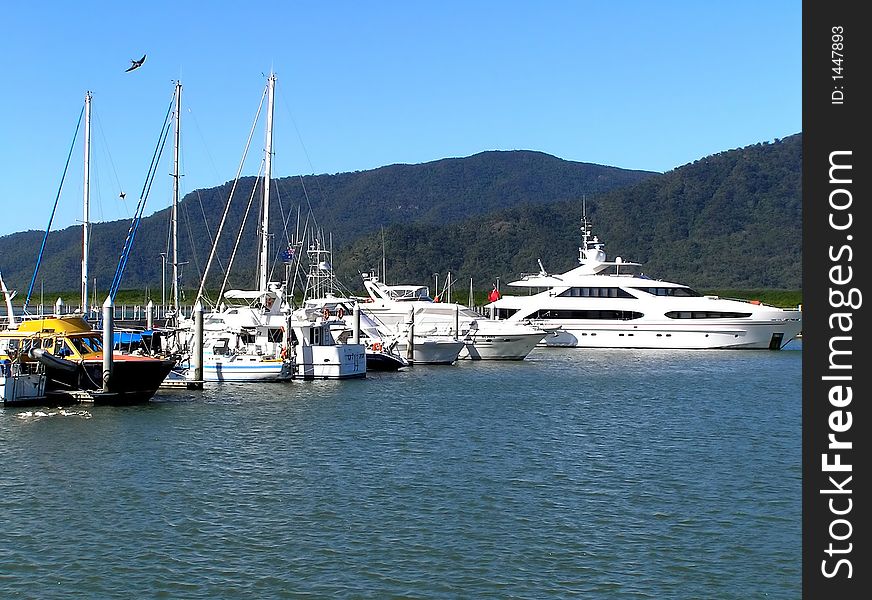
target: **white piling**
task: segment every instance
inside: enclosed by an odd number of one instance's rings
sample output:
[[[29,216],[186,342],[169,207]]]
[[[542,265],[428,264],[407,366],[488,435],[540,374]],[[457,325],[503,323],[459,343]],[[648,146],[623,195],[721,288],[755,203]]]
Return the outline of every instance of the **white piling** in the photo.
[[[153,319],[154,307],[153,303],[150,299],[146,306],[146,329],[150,331],[153,330]]]
[[[353,326],[352,343],[356,344],[360,344],[361,319],[360,306],[356,301],[353,308],[353,313],[352,318],[353,322]]]
[[[113,306],[112,296],[108,296],[103,304],[103,359],[102,388],[104,392],[109,392],[109,384],[113,370],[114,325]]]
[[[408,333],[407,336],[407,358],[410,362],[414,363],[414,345],[415,329],[414,308],[410,309]]]
[[[204,343],[204,309],[202,303],[198,300],[193,307],[194,325],[194,336],[192,352],[191,365],[193,372],[193,379],[195,383],[202,385],[204,375],[203,371],[204,353],[203,349]]]
[[[455,340],[459,340],[460,336],[460,312],[459,310],[460,306],[459,304],[455,306]]]

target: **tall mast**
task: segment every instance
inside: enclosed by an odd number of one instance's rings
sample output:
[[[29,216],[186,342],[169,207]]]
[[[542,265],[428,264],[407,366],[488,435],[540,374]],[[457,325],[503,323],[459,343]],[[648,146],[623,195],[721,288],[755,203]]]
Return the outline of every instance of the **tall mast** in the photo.
[[[268,104],[266,128],[265,160],[264,169],[264,179],[262,209],[261,240],[261,246],[259,260],[260,271],[259,284],[259,291],[263,292],[267,290],[269,267],[269,206],[271,171],[273,112],[274,98],[275,76],[272,72],[268,81]]]
[[[177,80],[176,85],[175,101],[174,152],[173,191],[172,222],[172,282],[173,312],[177,320],[180,308],[178,246],[178,215],[179,193],[179,177],[180,122],[181,108],[181,100],[182,84]]]
[[[88,303],[88,290],[89,271],[88,267],[89,251],[89,237],[90,219],[89,215],[90,185],[89,163],[90,149],[91,96],[90,90],[85,93],[85,118],[84,141],[84,180],[83,203],[83,234],[82,243],[83,247],[81,269],[81,308],[83,317],[87,319],[89,310]]]

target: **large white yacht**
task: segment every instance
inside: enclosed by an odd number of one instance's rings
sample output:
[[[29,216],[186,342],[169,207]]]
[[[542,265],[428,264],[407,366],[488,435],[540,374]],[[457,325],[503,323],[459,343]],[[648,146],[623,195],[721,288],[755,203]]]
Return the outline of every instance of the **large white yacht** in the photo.
[[[414,336],[451,337],[463,342],[464,346],[459,355],[459,359],[486,360],[523,360],[547,336],[554,334],[547,329],[533,326],[520,320],[509,322],[500,322],[483,317],[465,306],[449,302],[436,302],[430,296],[428,286],[400,285],[386,285],[374,276],[367,276],[363,281],[370,298],[361,307],[373,317],[391,327],[407,330],[413,325]]]
[[[603,243],[592,232],[585,212],[582,222],[582,245],[579,249],[578,267],[559,275],[548,274],[540,263],[540,272],[510,283],[509,287],[528,288],[529,295],[505,295],[485,307],[496,318],[510,323],[530,321],[560,328],[554,335],[545,337],[541,344],[549,346],[607,348],[729,349],[763,349],[778,350],[801,333],[802,315],[800,309],[788,310],[752,301],[728,299],[698,293],[687,286],[632,274],[638,263],[623,262],[620,257],[607,261]]]

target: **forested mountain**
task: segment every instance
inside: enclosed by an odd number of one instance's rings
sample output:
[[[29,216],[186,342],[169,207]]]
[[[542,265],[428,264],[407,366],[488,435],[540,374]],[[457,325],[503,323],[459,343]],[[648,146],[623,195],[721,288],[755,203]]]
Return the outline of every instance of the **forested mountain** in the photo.
[[[586,194],[587,215],[593,222],[593,232],[605,243],[608,256],[643,263],[642,271],[649,276],[680,282],[703,289],[801,289],[802,211],[801,191],[802,135],[798,134],[784,139],[719,153],[638,183],[596,195]],[[575,198],[542,206],[524,205],[443,226],[416,224],[389,227],[384,232],[388,282],[432,282],[434,273],[452,272],[468,288],[470,276],[477,289],[489,287],[498,276],[503,281],[517,279],[522,272],[537,272],[539,258],[548,272],[566,271],[577,264],[583,193]],[[338,270],[345,280],[354,278],[357,270],[380,266],[381,235],[371,235],[338,254]]]
[[[526,151],[495,151],[415,165],[392,165],[368,171],[328,175],[276,178],[272,186],[270,220],[273,245],[277,256],[297,228],[298,212],[302,226],[314,223],[332,239],[336,250],[367,234],[393,224],[443,225],[517,205],[540,205],[603,192],[643,180],[656,174],[564,160],[542,153]],[[180,203],[179,250],[184,288],[197,287],[233,185],[231,181],[219,187],[190,192]],[[161,253],[167,253],[170,209],[164,209],[142,220],[123,279],[122,289],[161,289]],[[36,288],[44,281],[45,291],[79,290],[81,251],[81,227],[72,227],[50,233]],[[0,237],[0,269],[9,285],[26,292],[44,232],[31,231]],[[90,270],[100,289],[109,289],[130,223],[117,221],[93,225]],[[238,181],[219,244],[218,259],[210,270],[210,284],[221,285],[221,265],[227,265],[257,179],[249,176]],[[256,207],[260,197],[259,189],[245,223],[231,274],[231,284],[249,287],[254,285],[255,258],[259,243],[256,238],[261,219]]]
[[[553,273],[574,266],[577,255],[582,199],[608,254],[643,263],[646,274],[709,289],[740,288],[800,289],[801,285],[801,133],[788,138],[719,153],[662,174],[567,161],[543,153],[524,151],[492,152],[416,165],[392,165],[369,171],[275,179],[272,197],[271,229],[276,257],[295,230],[313,222],[332,239],[337,272],[349,288],[360,289],[358,273],[381,266],[384,250],[388,282],[427,283],[449,271],[464,290],[472,277],[476,288],[488,288],[498,277],[504,282],[538,269],[537,258]],[[183,267],[183,286],[196,288],[232,185],[188,193],[180,205],[180,260],[189,263]],[[167,252],[169,208],[143,219],[121,288],[156,290],[160,296],[162,252]],[[80,227],[50,233],[38,281],[49,291],[77,290],[79,286]],[[26,292],[43,232],[29,231],[0,238],[0,267],[9,286]],[[92,233],[91,269],[101,291],[110,284],[129,224],[121,221],[95,224]],[[247,177],[238,183],[213,269],[214,288],[220,284],[221,268],[231,253],[255,180]],[[230,284],[253,287],[259,216],[254,208],[245,222]]]

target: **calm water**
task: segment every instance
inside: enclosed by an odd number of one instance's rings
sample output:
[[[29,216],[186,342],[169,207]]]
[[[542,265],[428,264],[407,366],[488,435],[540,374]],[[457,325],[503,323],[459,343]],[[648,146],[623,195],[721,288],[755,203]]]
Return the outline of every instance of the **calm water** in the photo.
[[[790,350],[689,352],[538,349],[521,363],[464,362],[450,367],[417,367],[400,373],[370,373],[366,380],[212,387],[203,392],[164,391],[145,407],[76,407],[66,410],[0,409],[0,598],[548,598],[799,598],[801,587],[801,345]]]

